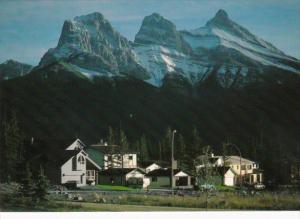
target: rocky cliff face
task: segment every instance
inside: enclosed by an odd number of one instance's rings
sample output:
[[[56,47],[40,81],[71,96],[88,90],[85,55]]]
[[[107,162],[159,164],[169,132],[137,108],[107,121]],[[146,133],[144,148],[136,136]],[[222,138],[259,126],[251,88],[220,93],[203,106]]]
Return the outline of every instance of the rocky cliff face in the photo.
[[[79,71],[90,77],[98,75],[99,76],[109,76],[126,74],[130,73],[141,79],[145,78],[146,74],[142,67],[137,64],[135,60],[129,43],[127,39],[119,34],[103,16],[102,14],[96,12],[88,15],[76,17],[72,20],[65,21],[57,47],[49,50],[41,60],[39,66],[41,67],[59,60],[66,62],[74,66]]]
[[[86,77],[91,78],[99,76],[122,76],[129,75],[159,87],[169,80],[184,80],[193,85],[200,84],[213,78],[222,87],[243,86],[248,83],[263,81],[267,78],[280,82],[271,72],[280,72],[280,74],[300,74],[300,61],[285,54],[274,46],[254,35],[250,31],[231,20],[225,10],[219,10],[213,18],[207,22],[205,26],[192,30],[178,31],[175,24],[156,13],[145,17],[133,43],[130,42],[113,28],[109,22],[99,12],[77,17],[72,20],[65,21],[57,47],[49,50],[42,58],[39,67],[46,66],[57,61],[67,63],[70,68]]]
[[[188,31],[177,31],[174,24],[157,14],[153,14],[145,18],[143,22],[140,30],[136,36],[134,50],[136,54],[138,62],[150,73],[151,77],[147,81],[157,86],[161,86],[166,75],[173,74],[181,75],[192,84],[198,84],[213,76],[221,86],[225,87],[236,86],[242,86],[248,83],[260,81],[265,77],[266,72],[275,71],[296,73],[300,73],[300,61],[292,57],[286,55],[271,44],[250,33],[247,29],[232,21],[224,10],[220,10],[216,13],[215,17],[208,21],[206,25],[197,29]]]

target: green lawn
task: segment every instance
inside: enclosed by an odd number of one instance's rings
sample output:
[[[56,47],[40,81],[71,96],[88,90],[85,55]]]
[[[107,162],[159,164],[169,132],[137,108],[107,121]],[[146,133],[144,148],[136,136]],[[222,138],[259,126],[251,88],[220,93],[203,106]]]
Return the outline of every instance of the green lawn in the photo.
[[[132,188],[123,186],[119,186],[107,185],[97,185],[95,186],[101,190],[110,191],[136,191],[137,189]]]

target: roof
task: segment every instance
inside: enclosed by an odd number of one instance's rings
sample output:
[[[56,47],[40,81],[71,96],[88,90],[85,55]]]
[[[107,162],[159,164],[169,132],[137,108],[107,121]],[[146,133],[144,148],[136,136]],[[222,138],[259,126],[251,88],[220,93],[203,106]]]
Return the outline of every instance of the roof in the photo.
[[[240,164],[240,162],[243,164],[251,164],[255,162],[244,158],[240,158],[239,156],[226,156],[225,158],[225,162],[228,162],[230,164]]]
[[[82,149],[86,147],[84,143],[79,139],[76,139],[71,145],[66,148],[66,150],[78,150]]]
[[[116,176],[125,175],[130,172],[134,170],[136,170],[142,173],[146,173],[144,171],[139,168],[109,168],[111,169],[107,169],[103,171],[100,171],[99,174],[101,176]]]
[[[72,157],[78,154],[79,153],[81,152],[77,150],[64,150],[63,153],[59,153],[58,152],[59,156],[57,156],[57,158],[60,164],[64,164],[67,161]]]
[[[92,145],[91,145],[86,148],[87,149],[92,149],[96,151],[100,152],[104,154],[111,154],[124,153],[122,154],[126,153],[128,154],[130,153],[134,154],[138,153],[132,150],[122,150],[121,146],[115,145],[107,145],[109,146],[97,144],[95,145],[96,144]]]
[[[145,176],[169,176],[170,178],[171,174],[171,169],[169,168],[162,168],[160,169],[156,169],[146,174]],[[182,171],[183,172],[188,174],[189,175],[187,172],[179,169],[174,169],[174,175],[175,175],[180,172]]]
[[[104,161],[104,157],[103,153],[99,152],[99,151],[92,147],[89,147],[84,150],[88,155],[88,157],[96,163],[99,167],[103,167]]]
[[[145,168],[149,167],[151,165],[155,164],[159,166],[167,166],[169,165],[168,162],[153,161],[142,161],[144,162],[140,162],[139,165],[140,167]],[[163,165],[166,164],[168,165]]]

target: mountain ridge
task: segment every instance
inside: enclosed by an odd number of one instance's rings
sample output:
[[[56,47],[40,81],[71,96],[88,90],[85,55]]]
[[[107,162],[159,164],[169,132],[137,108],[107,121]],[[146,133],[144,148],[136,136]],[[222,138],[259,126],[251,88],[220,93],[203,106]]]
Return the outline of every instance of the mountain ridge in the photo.
[[[300,60],[286,55],[270,43],[259,38],[242,26],[231,20],[229,16],[225,10],[220,9],[212,19],[208,20],[205,26],[190,30],[178,30],[175,24],[157,13],[145,17],[140,28],[132,43],[119,33],[101,13],[96,12],[85,15],[77,16],[71,20],[66,20],[63,25],[60,37],[56,47],[48,50],[42,58],[37,68],[44,67],[53,62],[58,61],[68,63],[76,73],[80,73],[84,77],[91,80],[96,77],[128,76],[137,78],[157,87],[161,87],[168,79],[176,83],[175,78],[183,78],[193,86],[197,86],[205,81],[211,75],[216,75],[215,80],[222,86],[227,87],[236,86],[242,88],[245,84],[263,80],[273,74],[270,69],[288,74],[300,74]]]
[[[12,59],[10,59],[0,64],[0,81],[5,80],[13,79],[14,78],[23,76],[29,73],[33,67],[34,66],[24,63],[22,63]]]

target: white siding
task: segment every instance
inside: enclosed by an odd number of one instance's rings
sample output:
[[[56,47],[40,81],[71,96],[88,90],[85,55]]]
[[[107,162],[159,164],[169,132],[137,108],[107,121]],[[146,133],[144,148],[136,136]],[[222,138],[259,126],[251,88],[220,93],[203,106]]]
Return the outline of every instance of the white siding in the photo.
[[[78,154],[72,157],[65,163],[61,166],[61,183],[63,184],[68,182],[69,181],[76,181],[78,187],[86,185],[86,160],[84,156],[83,154],[79,152]],[[72,166],[73,158],[76,158],[76,170],[72,170]],[[84,164],[81,164],[78,160],[79,156],[80,156],[84,157]]]
[[[224,177],[224,185],[229,186],[234,186],[235,184],[235,175],[232,171],[232,170],[229,169],[225,174]]]
[[[161,167],[155,163],[152,164],[145,168],[147,169],[145,169],[146,173],[147,173],[157,169],[160,169]]]

